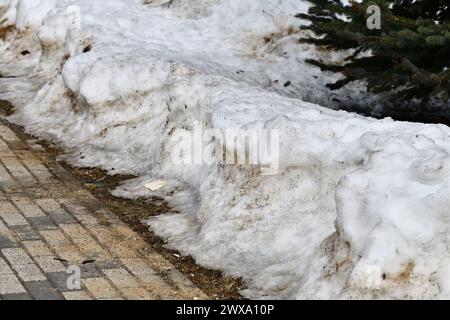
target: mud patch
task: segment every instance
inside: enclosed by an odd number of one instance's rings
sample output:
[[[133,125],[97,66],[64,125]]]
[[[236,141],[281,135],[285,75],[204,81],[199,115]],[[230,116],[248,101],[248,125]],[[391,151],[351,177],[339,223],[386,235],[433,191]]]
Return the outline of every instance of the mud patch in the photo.
[[[0,110],[7,116],[11,115],[14,111],[14,106],[10,103],[9,102],[4,100],[0,100]]]
[[[15,27],[13,26],[9,26],[5,27],[0,27],[0,40],[4,40],[8,35],[8,34],[12,33],[15,29]]]

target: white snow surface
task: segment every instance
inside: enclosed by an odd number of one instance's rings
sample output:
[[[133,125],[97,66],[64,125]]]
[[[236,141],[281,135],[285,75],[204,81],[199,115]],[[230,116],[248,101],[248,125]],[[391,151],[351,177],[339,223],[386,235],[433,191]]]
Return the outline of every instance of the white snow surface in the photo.
[[[194,257],[199,264],[223,270],[230,275],[243,277],[247,287],[242,293],[249,298],[327,299],[406,298],[450,298],[450,265],[449,242],[450,210],[450,130],[447,126],[376,120],[325,108],[307,101],[329,105],[334,96],[322,85],[334,78],[304,63],[305,58],[319,55],[313,47],[298,44],[300,21],[293,16],[308,9],[307,2],[298,0],[160,0],[0,0],[1,26],[13,25],[17,28],[0,43],[0,98],[11,101],[17,108],[9,120],[23,125],[32,134],[59,142],[67,151],[67,159],[76,165],[102,167],[113,173],[133,174],[139,177],[124,184],[114,194],[126,197],[163,196],[179,212],[160,216],[148,221],[150,227],[168,240],[169,245]],[[213,129],[262,128],[280,130],[280,169],[278,175],[262,175],[259,166],[211,165],[174,165],[170,155],[179,145],[170,137],[176,128],[190,130],[197,121]],[[160,179],[169,185],[155,192],[144,186]],[[363,98],[356,85],[337,94]]]

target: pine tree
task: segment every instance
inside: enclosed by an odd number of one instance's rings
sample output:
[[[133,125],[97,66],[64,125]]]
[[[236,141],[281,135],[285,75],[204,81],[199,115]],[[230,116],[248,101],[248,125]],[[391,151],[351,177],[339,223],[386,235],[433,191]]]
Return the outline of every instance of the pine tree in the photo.
[[[356,80],[366,80],[368,92],[388,94],[390,100],[398,102],[419,99],[423,107],[432,99],[447,102],[450,91],[450,0],[374,0],[350,1],[349,5],[340,0],[309,0],[312,4],[308,14],[299,14],[298,17],[308,20],[310,24],[301,28],[312,32],[311,36],[301,39],[302,42],[314,44],[325,49],[337,51],[348,50],[348,56],[342,64],[330,64],[324,61],[308,60],[308,62],[317,66],[323,70],[343,73],[343,78],[335,83],[326,85],[332,90],[339,89]],[[367,20],[370,16],[367,8],[376,4],[381,10],[381,29],[368,29]]]

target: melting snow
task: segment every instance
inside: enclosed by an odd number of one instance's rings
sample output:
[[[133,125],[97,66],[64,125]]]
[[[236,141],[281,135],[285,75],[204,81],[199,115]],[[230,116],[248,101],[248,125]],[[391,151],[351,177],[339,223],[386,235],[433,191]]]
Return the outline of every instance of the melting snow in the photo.
[[[450,255],[449,251],[450,201],[450,131],[448,127],[371,119],[328,109],[309,102],[330,105],[335,97],[322,86],[333,78],[305,64],[304,59],[318,54],[313,47],[298,44],[298,26],[302,22],[292,16],[307,9],[306,1],[294,0],[175,0],[171,1],[99,0],[0,0],[3,26],[14,25],[17,30],[0,43],[0,73],[8,78],[0,78],[0,98],[12,101],[17,108],[10,120],[23,125],[33,134],[60,142],[68,152],[68,160],[79,166],[100,166],[114,173],[134,174],[138,176],[115,191],[116,195],[131,197],[157,195],[165,198],[182,213],[165,215],[149,220],[149,225],[183,253],[193,255],[198,263],[244,278],[248,287],[242,294],[254,298],[450,298]],[[258,166],[210,165],[176,165],[170,160],[172,152],[181,146],[171,136],[174,130],[192,128],[197,121],[212,129],[276,129],[280,131],[280,166],[278,175],[262,175]],[[340,98],[351,95],[352,99],[367,99],[356,86],[337,93]],[[163,188],[145,188],[146,183],[161,179],[168,184]],[[225,149],[232,152],[234,147],[226,144]],[[21,55],[27,49],[31,55]]]

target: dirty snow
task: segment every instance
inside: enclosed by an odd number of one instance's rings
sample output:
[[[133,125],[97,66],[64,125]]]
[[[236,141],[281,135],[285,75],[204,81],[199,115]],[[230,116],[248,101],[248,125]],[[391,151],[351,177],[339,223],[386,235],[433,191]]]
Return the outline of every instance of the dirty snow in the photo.
[[[148,221],[150,227],[168,240],[170,246],[194,257],[198,263],[244,279],[248,287],[242,293],[251,298],[450,298],[450,256],[449,252],[450,200],[450,130],[446,126],[375,120],[318,106],[332,106],[333,99],[367,99],[357,85],[340,92],[330,93],[323,86],[335,75],[323,74],[303,62],[305,58],[319,55],[313,47],[297,44],[299,20],[292,16],[307,9],[307,2],[298,0],[198,0],[148,1],[126,0],[0,0],[2,27],[13,25],[17,28],[0,43],[0,98],[9,100],[17,107],[10,120],[20,124],[35,135],[59,142],[67,151],[67,160],[79,166],[99,166],[113,173],[135,174],[138,178],[129,181],[113,193],[127,197],[162,195],[179,213],[167,214]],[[183,143],[172,139],[173,130],[191,130],[197,122],[212,129],[277,129],[280,133],[280,167],[277,175],[263,175],[260,166],[210,165],[175,165],[170,155]],[[226,151],[234,152],[233,146],[225,144]],[[326,59],[341,58],[320,53]],[[145,188],[156,182],[159,188]]]

